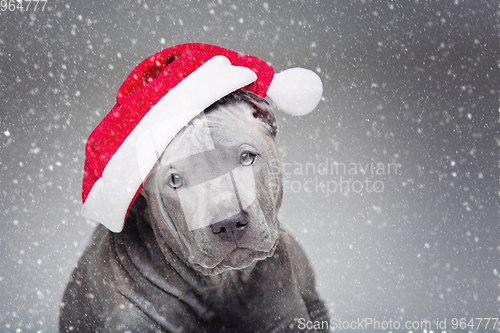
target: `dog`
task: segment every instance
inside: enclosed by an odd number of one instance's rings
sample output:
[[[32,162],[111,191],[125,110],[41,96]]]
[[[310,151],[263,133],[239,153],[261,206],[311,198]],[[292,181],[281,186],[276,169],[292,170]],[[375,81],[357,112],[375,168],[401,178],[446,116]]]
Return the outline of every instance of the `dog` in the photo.
[[[277,217],[282,202],[283,186],[275,148],[277,129],[275,116],[266,100],[250,92],[234,92],[209,107],[180,131],[159,158],[130,210],[122,233],[114,233],[101,226],[97,228],[90,244],[79,261],[66,288],[62,302],[59,329],[63,332],[298,332],[298,321],[328,321],[327,310],[316,291],[313,271],[302,249],[290,235],[281,229]]]

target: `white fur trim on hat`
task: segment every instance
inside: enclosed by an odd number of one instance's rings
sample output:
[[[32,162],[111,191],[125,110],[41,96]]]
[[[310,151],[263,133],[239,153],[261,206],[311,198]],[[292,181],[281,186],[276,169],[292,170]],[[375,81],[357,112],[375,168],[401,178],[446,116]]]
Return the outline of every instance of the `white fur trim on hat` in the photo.
[[[211,58],[173,88],[154,105],[127,137],[108,162],[102,175],[93,186],[82,209],[82,215],[94,221],[101,223],[113,232],[120,232],[123,228],[126,214],[133,198],[164,150],[179,131],[195,117],[209,106],[221,98],[255,81],[258,77],[253,71],[245,67],[233,66],[227,58],[219,55]]]

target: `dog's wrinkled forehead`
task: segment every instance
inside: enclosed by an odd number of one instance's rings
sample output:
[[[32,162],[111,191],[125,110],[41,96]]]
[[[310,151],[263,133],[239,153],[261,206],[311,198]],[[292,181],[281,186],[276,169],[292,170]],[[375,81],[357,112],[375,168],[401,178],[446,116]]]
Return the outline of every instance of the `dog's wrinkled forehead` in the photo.
[[[274,138],[277,132],[276,120],[266,100],[252,94],[239,92],[229,95],[218,101],[197,116],[176,135],[159,160],[162,165],[170,164],[180,168],[184,166],[195,165],[202,161],[208,160],[215,161],[225,161],[227,165],[221,165],[221,172],[235,167],[226,156],[237,156],[238,148],[245,140],[254,141],[265,136]]]
[[[230,94],[215,103],[207,109],[207,112],[220,107],[221,105],[228,106],[242,105],[243,104],[247,106],[244,113],[242,114],[248,123],[255,123],[254,120],[256,119],[260,120],[259,124],[265,127],[272,136],[277,135],[277,122],[269,104],[266,100],[252,93],[242,91]]]
[[[175,148],[175,146],[183,147],[186,149],[175,149],[175,154],[164,153],[161,159],[163,164],[167,163],[169,164],[178,163],[184,160],[188,157],[209,151],[213,151],[215,147],[212,136],[205,113],[204,111],[195,118],[179,133],[177,135],[166,150],[166,152],[174,149],[169,149],[169,147]]]

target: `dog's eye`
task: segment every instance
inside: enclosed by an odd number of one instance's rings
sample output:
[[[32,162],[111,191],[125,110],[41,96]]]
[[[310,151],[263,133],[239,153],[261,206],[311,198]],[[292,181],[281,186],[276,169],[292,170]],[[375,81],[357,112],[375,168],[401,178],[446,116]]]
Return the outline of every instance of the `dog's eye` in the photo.
[[[251,153],[247,151],[245,151],[241,153],[240,157],[240,161],[241,165],[245,166],[249,166],[253,164],[255,160],[256,155]]]
[[[184,184],[183,178],[179,175],[175,173],[169,176],[168,182],[169,186],[170,186],[175,189],[182,187]]]

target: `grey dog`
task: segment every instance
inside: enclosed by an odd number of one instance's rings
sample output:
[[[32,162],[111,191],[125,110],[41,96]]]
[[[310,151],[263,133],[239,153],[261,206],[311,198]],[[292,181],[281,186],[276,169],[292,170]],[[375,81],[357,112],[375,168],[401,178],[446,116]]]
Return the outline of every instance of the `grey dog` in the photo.
[[[315,289],[314,274],[303,251],[295,240],[280,228],[277,214],[282,202],[283,189],[281,175],[275,149],[276,119],[268,103],[253,93],[236,92],[221,99],[192,121],[179,133],[162,154],[131,209],[122,232],[114,234],[100,225],[73,273],[64,295],[60,319],[60,332],[299,332],[297,320],[328,321],[327,312]]]

